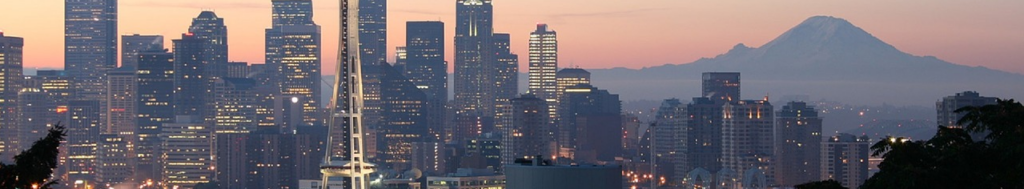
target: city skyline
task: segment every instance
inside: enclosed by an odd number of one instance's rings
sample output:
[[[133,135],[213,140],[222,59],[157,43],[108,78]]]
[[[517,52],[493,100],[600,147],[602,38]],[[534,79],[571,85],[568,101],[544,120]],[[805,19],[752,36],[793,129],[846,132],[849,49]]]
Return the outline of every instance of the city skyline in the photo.
[[[610,2],[588,2],[586,11],[557,12],[585,1],[575,0],[551,2],[545,7],[531,7],[537,0],[495,2],[495,32],[511,32],[513,53],[527,54],[529,33],[537,23],[548,23],[565,35],[560,38],[562,67],[605,68],[620,67],[635,68],[687,63],[702,57],[714,57],[738,43],[760,46],[795,23],[815,15],[838,16],[855,22],[878,37],[909,53],[922,56],[933,56],[962,65],[987,67],[1015,73],[1024,73],[1024,65],[1018,63],[1024,56],[1013,51],[1024,47],[1024,36],[1016,35],[1024,27],[1024,23],[1013,22],[1008,19],[1023,17],[1024,13],[1012,11],[1024,7],[1024,2],[1007,1],[965,2],[926,2],[921,1],[887,2],[887,6],[877,6],[878,2],[839,2],[835,3],[755,2],[739,5],[734,1],[708,3],[664,1],[641,4],[625,4]],[[191,18],[203,10],[214,10],[225,19],[231,38],[231,60],[263,64],[263,29],[271,25],[265,14],[270,13],[271,2],[232,0],[201,2],[194,0],[167,2],[132,0],[119,3],[119,34],[133,34],[177,36],[185,32]],[[62,2],[17,2],[9,2],[17,10],[0,10],[0,15],[11,17],[30,17],[36,19],[0,20],[0,30],[11,36],[26,38],[25,68],[61,68],[63,55],[60,51],[63,45],[61,24],[31,24],[36,23],[60,23]],[[389,41],[404,41],[405,21],[440,21],[454,23],[455,12],[451,2],[435,1],[400,1],[389,4]],[[318,13],[314,20],[325,24],[323,33],[337,33],[337,24],[337,1],[313,0]],[[331,76],[336,55],[336,37],[325,35],[323,73]],[[631,32],[631,28],[646,28],[663,31],[637,38],[609,38],[605,36]],[[390,42],[387,49],[389,62],[393,62],[394,47],[403,45]],[[446,27],[446,41],[453,42],[454,27],[450,24]],[[452,46],[446,52],[449,62],[453,62]],[[521,72],[525,72],[526,63],[521,63]],[[153,12],[161,12],[160,16],[148,15]],[[788,12],[776,12],[783,6]],[[167,37],[165,43],[169,44],[173,37]],[[644,22],[635,22],[631,20],[653,20]],[[616,45],[623,48],[606,48]],[[623,56],[615,54],[629,54],[634,56]]]

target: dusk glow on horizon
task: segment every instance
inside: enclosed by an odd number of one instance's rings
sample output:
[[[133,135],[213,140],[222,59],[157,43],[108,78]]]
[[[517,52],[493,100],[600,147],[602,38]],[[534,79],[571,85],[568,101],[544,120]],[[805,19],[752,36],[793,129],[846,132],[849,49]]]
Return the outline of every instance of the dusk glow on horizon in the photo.
[[[856,1],[826,2],[789,0],[777,1],[743,1],[733,0],[708,2],[668,0],[634,1],[548,0],[495,0],[495,33],[511,33],[513,52],[520,56],[520,71],[526,71],[529,34],[538,23],[545,23],[559,33],[560,67],[605,68],[621,67],[636,68],[688,63],[703,57],[712,57],[726,52],[740,42],[753,47],[761,46],[812,15],[827,15],[846,19],[903,51],[918,56],[934,56],[957,64],[986,67],[1014,73],[1024,73],[1024,34],[1024,23],[1018,20],[1024,17],[1024,1],[1003,0],[962,2],[958,1]],[[230,61],[264,63],[264,29],[270,27],[270,0],[183,0],[169,1],[147,0],[122,0],[119,4],[119,34],[157,34],[165,36],[167,48],[171,47],[170,40],[180,38],[193,18],[203,10],[215,10],[218,16],[225,18],[229,33]],[[25,68],[63,68],[63,1],[8,1],[0,10],[0,29],[5,35],[25,38]],[[455,2],[450,0],[394,0],[389,2],[388,57],[393,63],[395,46],[405,46],[405,21],[442,21],[446,23],[446,41],[454,41]],[[323,74],[332,75],[337,55],[338,2],[333,0],[314,0],[316,22],[323,27]],[[449,66],[453,66],[453,45],[448,45],[447,55]],[[660,32],[646,33],[640,30]]]

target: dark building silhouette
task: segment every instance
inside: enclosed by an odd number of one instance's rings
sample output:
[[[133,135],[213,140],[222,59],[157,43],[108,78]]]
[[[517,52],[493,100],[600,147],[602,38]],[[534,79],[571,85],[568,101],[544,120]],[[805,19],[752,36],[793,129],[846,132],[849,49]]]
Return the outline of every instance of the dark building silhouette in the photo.
[[[706,97],[716,102],[726,101],[727,102],[735,102],[741,99],[740,92],[740,73],[714,72],[704,73],[702,81],[703,97]]]
[[[496,62],[492,48],[494,44],[492,40],[493,30],[493,7],[490,0],[457,0],[456,5],[455,62],[454,87],[455,105],[460,113],[488,117],[493,117],[495,112],[496,86]]]
[[[182,115],[195,116],[201,119],[206,117],[210,110],[207,106],[208,100],[213,95],[208,95],[212,90],[212,81],[213,77],[209,76],[212,63],[208,57],[213,55],[208,50],[210,46],[208,41],[192,33],[187,33],[182,35],[181,39],[173,40],[174,50],[174,69],[173,73],[174,79],[174,99],[172,104],[175,110],[174,115],[177,116]]]
[[[567,88],[564,94],[559,115],[561,115],[560,127],[556,129],[552,126],[549,136],[553,138],[563,137],[561,147],[572,152],[571,159],[581,163],[589,163],[612,162],[617,157],[621,157],[623,152],[622,142],[623,138],[621,107],[619,96],[586,84],[583,84]]]
[[[651,140],[655,140],[653,144],[654,152],[658,166],[658,176],[665,176],[672,184],[681,182],[686,175],[691,169],[688,164],[687,157],[688,143],[687,136],[688,131],[687,124],[689,117],[687,113],[687,105],[682,103],[679,99],[670,99],[663,101],[657,112],[655,123],[650,129]]]
[[[175,79],[174,74],[175,69],[174,54],[162,50],[156,51],[141,52],[139,56],[137,76],[137,104],[136,133],[137,137],[135,147],[135,152],[138,158],[136,162],[136,179],[158,179],[160,175],[157,160],[159,156],[160,136],[163,124],[173,122],[175,110],[174,105],[174,88],[168,86],[175,86]]]
[[[428,96],[414,84],[389,64],[379,64],[381,76],[381,110],[382,119],[376,131],[378,143],[377,156],[383,166],[399,171],[411,168],[412,150],[413,143],[425,142],[428,134]]]
[[[445,106],[448,100],[447,63],[445,60],[445,41],[444,23],[437,21],[421,21],[417,22],[407,22],[405,62],[402,67],[396,66],[396,70],[399,70],[405,74],[407,78],[427,95],[428,101],[426,114],[431,132],[440,135],[444,130]]]
[[[775,126],[775,156],[774,160],[775,168],[775,178],[777,183],[782,186],[793,186],[809,182],[820,180],[820,163],[814,163],[821,161],[822,122],[822,118],[818,117],[818,112],[813,106],[809,106],[804,102],[791,102],[786,105],[776,114],[777,118]]]
[[[818,180],[826,180],[831,179],[840,182],[844,187],[851,188],[858,188],[862,183],[868,179],[868,169],[871,140],[866,136],[858,137],[852,134],[840,133],[830,138],[822,143],[821,177]]]
[[[546,101],[530,94],[526,94],[511,100],[512,108],[512,117],[513,121],[511,127],[506,128],[502,149],[502,165],[512,164],[516,158],[527,158],[536,156],[547,157],[551,157],[556,154],[557,142],[553,134],[555,130],[550,123],[547,111],[548,107]]]
[[[205,46],[202,50],[205,55],[202,59],[207,65],[207,70],[209,79],[217,79],[225,76],[227,72],[228,54],[228,36],[227,27],[224,23],[224,19],[219,17],[213,11],[203,11],[194,19],[187,31],[200,40],[206,42]]]
[[[962,113],[956,113],[955,111],[961,108],[970,106],[979,107],[987,105],[996,104],[998,99],[994,97],[985,97],[974,91],[967,91],[953,95],[945,97],[936,102],[937,120],[939,126],[947,126],[959,128],[963,128],[963,125],[956,124],[958,120],[965,116],[966,112]]]

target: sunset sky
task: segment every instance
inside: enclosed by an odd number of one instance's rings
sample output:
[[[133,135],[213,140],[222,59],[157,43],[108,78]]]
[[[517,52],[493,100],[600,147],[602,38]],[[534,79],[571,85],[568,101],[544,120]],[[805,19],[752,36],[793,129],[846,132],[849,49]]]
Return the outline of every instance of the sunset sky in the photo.
[[[1024,0],[959,1],[955,0],[858,0],[840,1],[784,0],[761,1],[737,0],[696,1],[686,0],[495,0],[495,32],[512,33],[514,52],[520,54],[521,66],[526,67],[528,36],[537,23],[546,23],[559,34],[560,67],[605,68],[617,67],[638,68],[670,64],[688,63],[703,57],[711,57],[725,52],[739,42],[757,48],[810,16],[827,15],[846,19],[905,52],[917,55],[930,55],[959,64],[985,67],[1024,74]],[[178,38],[201,10],[213,10],[227,22],[229,33],[230,60],[254,63],[264,63],[264,29],[270,26],[270,0],[119,0],[119,34],[160,34],[165,36],[167,49],[171,47],[170,40]],[[0,28],[6,36],[25,37],[25,67],[58,68],[63,67],[63,0],[4,0],[0,5]],[[446,23],[449,44],[447,56],[451,67],[455,12],[455,0],[389,0],[389,56],[392,61],[395,46],[404,46],[405,21],[440,20]],[[324,28],[324,74],[332,74],[336,56],[338,25],[338,0],[314,0],[316,22]]]

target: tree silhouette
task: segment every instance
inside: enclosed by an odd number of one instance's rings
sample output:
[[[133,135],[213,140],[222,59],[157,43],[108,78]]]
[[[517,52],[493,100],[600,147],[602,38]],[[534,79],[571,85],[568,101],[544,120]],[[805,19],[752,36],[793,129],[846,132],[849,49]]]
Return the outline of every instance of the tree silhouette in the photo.
[[[848,189],[844,187],[837,181],[829,179],[829,180],[813,182],[797,185],[794,187],[797,189]]]
[[[890,138],[881,141],[872,146],[873,156],[880,156],[884,159],[879,166],[880,171],[870,178],[861,188],[873,189],[878,188],[1024,188],[1024,160],[1024,106],[1012,100],[999,100],[997,104],[978,107],[965,107],[956,111],[967,114],[957,122],[965,128],[940,127],[936,135],[927,141],[911,141],[901,138]],[[972,134],[986,136],[983,138],[973,138]]]
[[[58,164],[59,147],[61,143],[66,135],[65,128],[59,123],[49,129],[47,136],[33,143],[30,149],[22,152],[14,157],[15,163],[11,165],[0,163],[0,188],[19,188],[23,189],[40,188],[46,189],[58,183],[58,180],[52,180],[50,178]]]

